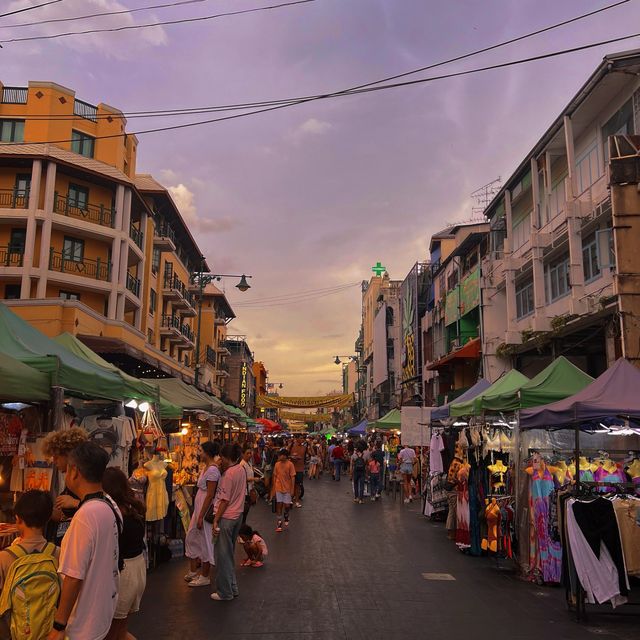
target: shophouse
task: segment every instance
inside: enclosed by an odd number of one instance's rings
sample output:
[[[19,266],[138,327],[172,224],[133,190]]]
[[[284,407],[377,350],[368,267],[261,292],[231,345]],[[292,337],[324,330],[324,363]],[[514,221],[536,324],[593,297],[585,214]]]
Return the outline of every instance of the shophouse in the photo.
[[[507,368],[514,366],[527,375],[535,375],[556,356],[564,355],[593,376],[600,374],[623,352],[620,336],[625,324],[620,303],[621,281],[625,276],[626,266],[618,263],[622,250],[637,252],[637,236],[613,232],[611,191],[609,187],[609,136],[640,132],[640,50],[607,56],[516,169],[486,211],[490,226],[490,247],[482,265],[483,339],[484,376],[493,381]],[[638,290],[636,280],[633,284],[635,296]]]
[[[226,382],[224,399],[243,411],[250,416],[255,414],[256,386],[253,370],[254,362],[254,356],[244,336],[229,335],[223,345],[226,352],[229,377]]]
[[[167,190],[150,176],[136,174],[137,137],[125,133],[126,120],[120,111],[105,104],[94,105],[78,100],[72,90],[49,82],[32,82],[26,87],[6,87],[0,84],[0,295],[12,309],[50,337],[68,331],[133,375],[177,375],[194,382],[196,345],[208,366],[218,366],[206,360],[207,348],[216,348],[215,335],[205,319],[198,346],[198,299],[191,284],[194,273],[209,270],[202,254]],[[210,303],[225,320],[234,316],[223,294],[203,299],[203,308]],[[217,372],[199,383],[216,393],[219,379]]]

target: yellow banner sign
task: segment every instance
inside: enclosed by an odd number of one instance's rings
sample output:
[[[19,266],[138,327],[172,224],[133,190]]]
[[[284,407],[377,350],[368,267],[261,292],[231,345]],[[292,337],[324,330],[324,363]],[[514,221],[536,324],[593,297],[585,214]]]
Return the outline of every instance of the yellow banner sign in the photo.
[[[342,408],[352,406],[354,402],[353,394],[342,394],[317,397],[287,397],[260,395],[257,400],[257,407],[278,408]]]
[[[331,414],[309,414],[286,411],[280,411],[279,415],[281,419],[288,420],[304,422],[318,422],[327,423],[331,422]]]

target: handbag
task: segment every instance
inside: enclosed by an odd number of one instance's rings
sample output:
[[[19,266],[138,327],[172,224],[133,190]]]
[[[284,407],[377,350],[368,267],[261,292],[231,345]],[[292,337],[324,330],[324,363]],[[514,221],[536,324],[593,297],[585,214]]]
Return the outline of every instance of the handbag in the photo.
[[[213,524],[215,515],[214,510],[214,501],[212,500],[205,514],[203,519],[208,523]]]

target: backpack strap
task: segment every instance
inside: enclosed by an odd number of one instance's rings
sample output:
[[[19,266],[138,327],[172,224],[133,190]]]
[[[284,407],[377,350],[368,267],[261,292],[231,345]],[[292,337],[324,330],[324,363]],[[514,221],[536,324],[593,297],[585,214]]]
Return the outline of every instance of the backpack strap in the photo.
[[[18,543],[15,543],[4,549],[8,553],[14,558],[14,561],[20,558],[25,556],[29,553],[23,546]]]

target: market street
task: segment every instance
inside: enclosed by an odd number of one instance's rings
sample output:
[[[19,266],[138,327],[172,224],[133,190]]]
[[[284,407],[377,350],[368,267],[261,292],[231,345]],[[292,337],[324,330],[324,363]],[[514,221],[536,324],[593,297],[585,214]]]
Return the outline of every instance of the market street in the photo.
[[[274,532],[274,518],[269,507],[262,502],[250,512],[249,523],[263,534],[270,550],[264,568],[238,568],[240,598],[228,604],[210,601],[211,588],[190,589],[182,579],[187,567],[187,560],[173,560],[150,574],[140,614],[131,617],[130,631],[140,640],[160,638],[222,638],[266,640],[276,638],[295,640],[446,638],[450,640],[488,639],[500,637],[533,640],[544,638],[583,640],[593,634],[624,640],[638,639],[637,619],[629,616],[592,616],[586,625],[577,625],[566,610],[562,588],[539,587],[523,581],[507,570],[509,563],[501,559],[499,567],[493,559],[464,557],[447,538],[442,524],[430,522],[420,514],[418,505],[404,506],[399,497],[385,496],[380,503],[353,504],[347,477],[339,484],[331,482],[325,474],[319,482],[305,480],[305,506],[293,513],[290,529],[279,535]],[[454,580],[426,580],[422,574],[449,574]],[[242,548],[238,548],[237,559],[242,559]]]

